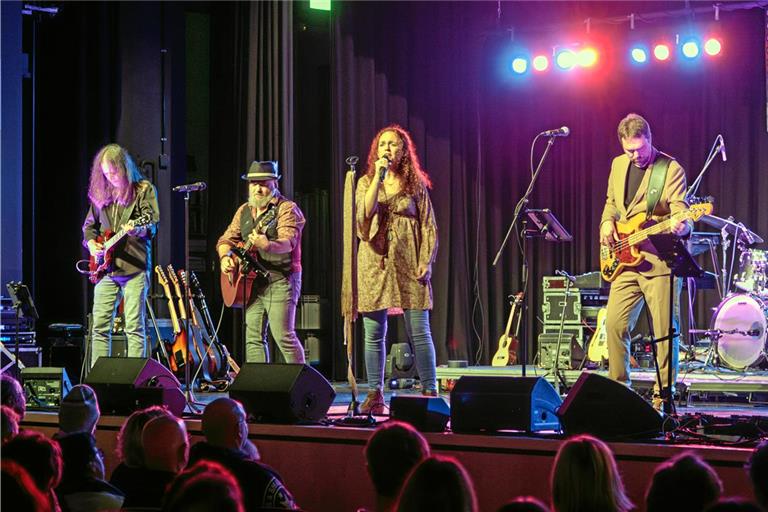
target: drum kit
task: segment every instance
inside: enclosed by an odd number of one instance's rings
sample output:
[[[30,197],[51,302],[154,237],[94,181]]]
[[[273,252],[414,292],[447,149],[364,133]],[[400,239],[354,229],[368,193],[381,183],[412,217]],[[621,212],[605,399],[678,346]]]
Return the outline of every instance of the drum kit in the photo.
[[[721,301],[715,310],[709,329],[704,331],[692,330],[691,333],[704,333],[712,341],[707,358],[707,364],[717,355],[719,365],[736,371],[754,370],[766,360],[766,339],[768,328],[768,251],[755,249],[754,246],[763,242],[762,238],[741,223],[736,222],[731,218],[725,219],[712,215],[707,215],[700,218],[701,222],[720,230],[722,244],[721,291]],[[738,260],[738,272],[734,273],[734,265]],[[733,241],[733,245],[729,259],[728,249]],[[727,263],[730,258],[730,267]]]

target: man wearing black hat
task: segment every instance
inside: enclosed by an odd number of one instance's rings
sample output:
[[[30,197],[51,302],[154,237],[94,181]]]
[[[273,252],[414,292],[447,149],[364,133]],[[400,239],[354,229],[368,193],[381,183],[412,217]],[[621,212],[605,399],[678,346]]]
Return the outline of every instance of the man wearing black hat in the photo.
[[[269,273],[267,278],[255,279],[250,296],[246,301],[246,362],[270,362],[267,340],[267,325],[287,363],[305,363],[305,356],[302,346],[295,332],[295,313],[301,289],[301,235],[305,219],[297,204],[285,198],[278,190],[279,171],[277,161],[252,162],[247,174],[241,177],[249,182],[249,200],[237,210],[232,221],[216,244],[222,273],[234,273],[238,267],[233,252],[234,247],[248,247],[248,254]]]

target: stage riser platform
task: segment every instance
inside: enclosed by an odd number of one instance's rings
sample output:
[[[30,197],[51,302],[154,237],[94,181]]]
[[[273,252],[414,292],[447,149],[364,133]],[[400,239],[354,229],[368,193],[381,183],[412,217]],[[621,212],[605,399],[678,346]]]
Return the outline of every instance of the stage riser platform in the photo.
[[[361,506],[373,507],[374,493],[365,470],[363,448],[372,430],[367,429],[312,426],[273,425],[250,424],[249,437],[258,445],[263,461],[276,468],[302,508],[309,511],[352,511]],[[549,495],[549,474],[561,440],[507,435],[488,436],[445,433],[441,434],[425,434],[434,452],[455,457],[464,464],[475,484],[482,511],[492,511],[506,501],[518,495],[534,495],[547,502]],[[641,512],[644,494],[654,468],[661,462],[678,453],[688,450],[697,453],[711,464],[723,480],[726,496],[740,496],[753,499],[749,482],[743,467],[751,453],[751,449],[704,446],[674,446],[646,443],[609,443],[615,454],[629,494]],[[105,452],[108,475],[116,464],[115,449],[117,432],[126,418],[107,416],[100,420],[96,434],[98,444]],[[57,416],[52,413],[29,412],[21,426],[52,436],[57,430]],[[185,420],[193,443],[202,439],[200,420]]]

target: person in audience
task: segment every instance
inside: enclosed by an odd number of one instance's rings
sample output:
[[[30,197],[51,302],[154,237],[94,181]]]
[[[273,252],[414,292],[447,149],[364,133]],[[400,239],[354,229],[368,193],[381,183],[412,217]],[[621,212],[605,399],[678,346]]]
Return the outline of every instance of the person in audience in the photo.
[[[677,512],[700,512],[717,502],[723,490],[721,480],[713,469],[697,455],[690,453],[681,453],[658,466],[655,471],[645,497],[647,512],[656,512],[673,510]]]
[[[231,472],[239,483],[243,493],[244,503],[247,510],[268,507],[274,508],[295,509],[296,505],[293,497],[283,483],[278,473],[268,466],[252,459],[244,447],[247,441],[248,429],[245,412],[240,402],[227,398],[220,398],[206,405],[202,419],[202,429],[206,440],[193,445],[190,455],[190,464],[203,460],[216,462]]]
[[[13,409],[6,405],[1,405],[0,419],[2,430],[2,442],[3,444],[17,435],[19,431],[18,423],[19,417]]]
[[[124,487],[118,487],[125,495],[124,507],[160,507],[166,487],[187,464],[189,453],[189,443],[185,423],[172,415],[163,415],[154,418],[147,422],[142,431],[142,441],[144,461],[144,468],[139,472],[133,473],[132,478],[123,482]]]
[[[758,444],[751,456],[747,466],[749,476],[753,486],[754,495],[757,502],[763,509],[768,512],[768,439]]]
[[[139,478],[144,469],[144,463],[143,446],[141,441],[143,429],[147,422],[156,417],[172,415],[165,408],[158,406],[152,406],[145,409],[135,411],[128,418],[121,428],[117,436],[117,459],[119,463],[111,475],[110,483],[120,489],[131,486],[132,481]]]
[[[376,491],[375,512],[388,512],[392,510],[403,483],[410,472],[416,465],[430,455],[430,448],[424,437],[414,428],[409,424],[397,421],[390,421],[377,428],[368,440],[364,451],[368,473]]]
[[[80,384],[74,386],[64,398],[61,403],[59,411],[59,426],[60,432],[56,434],[57,439],[64,435],[83,432],[93,435],[100,416],[100,411],[95,391],[89,386],[85,384]]]
[[[30,512],[52,512],[51,503],[38,488],[26,469],[17,463],[6,459],[0,462],[0,470],[2,474],[0,481],[0,509]]]
[[[471,479],[462,465],[454,458],[432,455],[419,463],[410,474],[404,484],[398,500],[396,510],[400,512],[416,512],[429,511],[454,512],[475,512],[479,510],[477,500]]]
[[[522,496],[514,499],[500,507],[496,512],[549,512],[548,507],[540,500],[532,496]]]
[[[12,408],[18,416],[19,421],[23,420],[26,410],[26,397],[23,389],[18,380],[8,373],[5,372],[0,375],[0,405],[6,405]]]
[[[193,509],[197,512],[244,512],[242,493],[240,487],[232,473],[218,463],[207,461],[200,461],[179,474],[168,487],[162,508],[163,512],[187,512]]]
[[[50,509],[56,511],[60,510],[58,501],[53,491],[59,483],[62,475],[62,455],[58,442],[47,438],[39,432],[31,431],[23,431],[2,446],[2,456],[4,461],[14,461],[25,469],[37,487],[45,497]]]
[[[63,462],[63,472],[61,482],[55,490],[63,509],[69,512],[88,512],[98,510],[115,510],[120,508],[124,500],[122,492],[104,480],[105,476],[103,454],[96,444],[94,436],[87,430],[66,435],[58,439],[62,454]]]
[[[727,499],[721,499],[720,501],[706,509],[706,512],[761,512],[762,509],[753,503],[741,498],[729,498]]]
[[[582,511],[601,512],[624,512],[632,509],[633,505],[625,493],[624,486],[611,450],[603,441],[587,435],[580,435],[567,440],[561,446],[557,454],[551,474],[552,508],[554,512],[578,512]]]

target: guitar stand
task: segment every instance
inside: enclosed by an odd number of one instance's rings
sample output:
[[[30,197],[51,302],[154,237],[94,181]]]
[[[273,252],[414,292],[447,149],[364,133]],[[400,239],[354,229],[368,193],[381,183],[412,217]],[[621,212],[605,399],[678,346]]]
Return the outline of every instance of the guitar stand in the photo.
[[[161,355],[165,359],[165,364],[170,370],[170,360],[165,348],[153,309],[150,301],[148,296],[145,296],[145,305],[149,313],[151,322],[155,331],[157,337],[158,351],[158,360]],[[151,358],[152,351],[150,348],[149,352]]]

